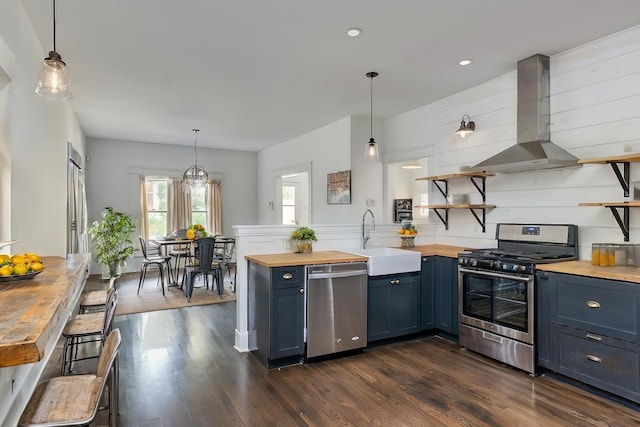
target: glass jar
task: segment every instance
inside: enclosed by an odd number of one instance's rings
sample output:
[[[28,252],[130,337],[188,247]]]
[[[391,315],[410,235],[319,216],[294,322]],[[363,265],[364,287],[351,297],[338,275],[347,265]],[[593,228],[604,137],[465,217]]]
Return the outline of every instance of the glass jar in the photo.
[[[592,245],[591,260],[591,264],[594,265],[599,266],[600,264],[600,249],[602,245],[599,243],[593,243]]]

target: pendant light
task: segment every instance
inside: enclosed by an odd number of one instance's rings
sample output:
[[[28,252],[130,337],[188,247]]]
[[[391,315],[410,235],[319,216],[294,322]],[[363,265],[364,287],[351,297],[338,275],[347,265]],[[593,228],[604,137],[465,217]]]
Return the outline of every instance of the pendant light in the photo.
[[[208,181],[208,174],[206,170],[202,167],[197,165],[197,133],[201,130],[193,128],[193,131],[195,135],[194,147],[195,155],[195,164],[190,167],[184,172],[183,177],[183,186],[186,191],[188,191],[193,188],[200,188],[206,185]]]
[[[378,147],[373,137],[372,129],[373,125],[373,91],[372,86],[373,78],[377,77],[378,73],[373,71],[366,73],[366,76],[371,79],[370,99],[371,110],[370,111],[370,139],[366,146],[364,158],[367,160],[377,160],[379,157]]]
[[[54,100],[67,100],[72,98],[70,90],[68,71],[65,63],[62,59],[60,55],[56,50],[56,1],[53,0],[53,50],[49,52],[49,56],[45,58],[41,66],[35,92],[42,97]]]

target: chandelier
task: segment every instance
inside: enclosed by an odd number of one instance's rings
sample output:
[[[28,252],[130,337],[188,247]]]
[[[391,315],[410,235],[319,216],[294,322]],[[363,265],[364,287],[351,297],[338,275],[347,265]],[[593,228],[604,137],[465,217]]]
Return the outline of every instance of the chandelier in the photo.
[[[185,190],[188,191],[193,188],[200,188],[206,185],[208,181],[208,174],[206,170],[202,167],[198,166],[197,159],[197,133],[201,130],[197,129],[193,129],[195,136],[194,146],[195,156],[195,163],[186,170],[183,175],[183,185]]]

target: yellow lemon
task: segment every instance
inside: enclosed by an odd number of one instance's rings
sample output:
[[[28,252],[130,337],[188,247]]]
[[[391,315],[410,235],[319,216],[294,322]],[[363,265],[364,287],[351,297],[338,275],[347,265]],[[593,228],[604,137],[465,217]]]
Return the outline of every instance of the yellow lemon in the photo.
[[[11,265],[7,264],[0,267],[0,276],[10,276],[13,272],[13,268]]]
[[[28,271],[28,267],[23,263],[19,263],[14,265],[13,270],[14,274],[19,275],[23,275],[27,273]]]
[[[40,262],[41,260],[40,256],[34,253],[25,253],[25,258],[32,262]]]
[[[0,254],[0,264],[2,264],[7,261],[10,261],[10,256],[6,254]]]
[[[11,257],[11,261],[14,265],[14,266],[18,264],[24,264],[26,260],[23,256],[19,255],[14,255]]]
[[[30,264],[30,269],[35,272],[41,271],[44,267],[41,262],[35,261]]]
[[[186,237],[191,240],[195,239],[195,237],[196,235],[194,230],[190,229],[189,228],[186,232]]]

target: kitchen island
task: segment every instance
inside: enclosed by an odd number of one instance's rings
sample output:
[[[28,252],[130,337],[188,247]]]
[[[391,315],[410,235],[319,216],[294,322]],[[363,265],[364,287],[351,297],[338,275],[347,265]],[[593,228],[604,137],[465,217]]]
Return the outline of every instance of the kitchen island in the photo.
[[[86,282],[90,258],[90,254],[73,254],[66,259],[58,257],[43,257],[45,270],[34,278],[22,281],[0,283],[0,425],[16,425],[23,408],[34,389],[52,353],[66,323],[77,302]]]

